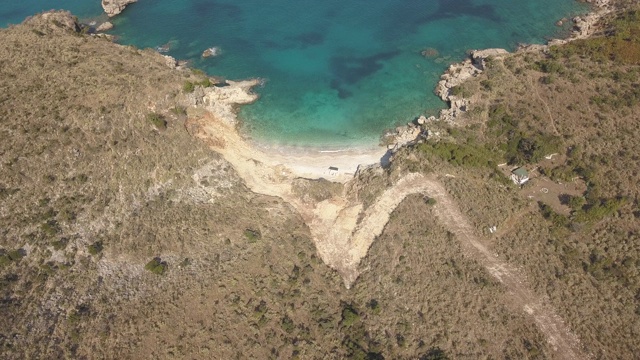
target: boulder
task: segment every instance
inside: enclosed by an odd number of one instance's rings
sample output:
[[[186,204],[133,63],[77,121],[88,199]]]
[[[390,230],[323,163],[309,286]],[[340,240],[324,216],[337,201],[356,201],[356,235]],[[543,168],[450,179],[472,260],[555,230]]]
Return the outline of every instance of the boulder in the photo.
[[[220,49],[216,47],[212,47],[203,51],[202,56],[203,58],[214,57],[219,55],[220,51]]]
[[[107,21],[98,26],[96,29],[97,32],[102,32],[106,31],[111,30],[114,26],[111,22]]]
[[[121,13],[125,9],[127,5],[137,2],[137,0],[102,0],[101,3],[104,10],[106,14],[110,17],[112,17]]]

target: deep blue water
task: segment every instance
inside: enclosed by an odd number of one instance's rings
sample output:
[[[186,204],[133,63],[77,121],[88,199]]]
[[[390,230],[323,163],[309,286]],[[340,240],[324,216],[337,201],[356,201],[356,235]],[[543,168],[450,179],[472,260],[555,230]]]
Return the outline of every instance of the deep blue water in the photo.
[[[376,142],[383,130],[409,121],[422,114],[434,114],[445,105],[432,92],[440,75],[449,63],[462,59],[467,50],[494,47],[513,49],[520,43],[543,43],[546,37],[562,35],[554,23],[560,18],[586,12],[586,6],[573,0],[326,0],[322,1],[300,0],[141,0],[127,8],[124,13],[112,20],[116,26],[112,33],[120,37],[119,42],[143,47],[156,47],[169,43],[169,54],[177,58],[191,60],[193,65],[212,75],[220,75],[230,79],[260,77],[266,80],[265,86],[255,90],[262,96],[258,102],[242,108],[240,114],[246,132],[260,141],[293,145],[338,145]],[[23,0],[18,2],[6,1],[0,4],[0,25],[19,22],[28,15],[51,8],[69,9],[81,18],[97,17],[102,13],[98,0],[53,0],[49,1]],[[213,46],[221,48],[221,56],[204,59],[200,57],[203,50]],[[437,56],[426,58],[419,53],[427,47],[437,50]]]

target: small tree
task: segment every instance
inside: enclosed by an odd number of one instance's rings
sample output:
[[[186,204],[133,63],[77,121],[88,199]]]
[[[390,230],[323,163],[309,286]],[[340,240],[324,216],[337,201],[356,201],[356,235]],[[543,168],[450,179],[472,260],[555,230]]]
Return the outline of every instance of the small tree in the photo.
[[[351,327],[354,323],[360,319],[360,316],[356,311],[351,305],[347,305],[343,308],[342,315],[342,325],[346,327]]]
[[[160,275],[164,274],[168,269],[168,264],[164,261],[162,261],[160,257],[155,257],[145,265],[145,269],[155,274]]]
[[[103,243],[100,241],[98,241],[88,246],[88,252],[92,255],[98,255],[103,249]]]
[[[166,129],[167,123],[163,116],[157,113],[153,112],[146,115],[147,119],[147,120],[153,124],[154,126],[160,130],[162,130]]]

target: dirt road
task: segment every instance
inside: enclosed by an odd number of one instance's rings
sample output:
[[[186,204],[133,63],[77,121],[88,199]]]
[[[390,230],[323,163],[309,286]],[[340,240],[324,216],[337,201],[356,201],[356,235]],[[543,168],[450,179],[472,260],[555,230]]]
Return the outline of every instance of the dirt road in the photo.
[[[293,206],[301,215],[309,227],[319,254],[325,263],[335,269],[342,275],[345,284],[348,288],[355,282],[359,274],[359,264],[366,255],[372,243],[382,232],[395,208],[410,194],[420,193],[437,200],[433,210],[440,222],[461,242],[466,255],[484,265],[487,270],[505,286],[514,305],[520,308],[533,318],[556,352],[554,358],[572,360],[589,358],[581,350],[580,342],[553,309],[547,300],[533,293],[522,274],[488,249],[475,233],[469,221],[436,178],[415,173],[407,174],[384,192],[375,203],[363,211],[363,204],[349,201],[346,193],[317,203],[305,203],[292,192],[292,182],[299,176],[290,164],[293,160],[281,161],[252,147],[225,124],[205,116],[192,124],[191,133],[207,143],[230,163],[252,191],[281,198]]]
[[[489,250],[475,233],[468,219],[461,212],[458,207],[442,185],[434,177],[426,177],[419,174],[409,174],[386,191],[373,206],[367,209],[365,216],[354,233],[351,242],[349,265],[356,266],[365,255],[374,240],[383,230],[392,211],[407,195],[421,193],[437,200],[433,210],[439,220],[462,244],[466,254],[483,264],[487,270],[505,286],[509,293],[512,302],[532,317],[555,351],[558,359],[576,360],[590,358],[581,351],[580,342],[554,310],[547,300],[533,293],[527,283],[524,275]],[[357,278],[357,268],[356,274],[348,273],[345,282],[349,285]]]

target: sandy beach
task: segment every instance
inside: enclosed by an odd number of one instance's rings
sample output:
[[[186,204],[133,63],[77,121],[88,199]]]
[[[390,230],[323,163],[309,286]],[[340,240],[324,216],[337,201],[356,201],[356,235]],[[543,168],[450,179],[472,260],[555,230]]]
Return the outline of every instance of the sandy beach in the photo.
[[[298,178],[315,179],[323,178],[335,182],[344,183],[352,179],[360,166],[380,164],[387,153],[387,148],[375,144],[354,146],[345,148],[327,147],[306,147],[280,146],[257,143],[239,133],[237,129],[236,106],[256,101],[259,97],[251,91],[252,87],[261,84],[259,79],[239,81],[228,81],[228,86],[207,88],[201,93],[188,96],[185,100],[189,107],[189,120],[187,126],[193,135],[203,140],[228,160],[254,191],[280,196],[265,188]]]

